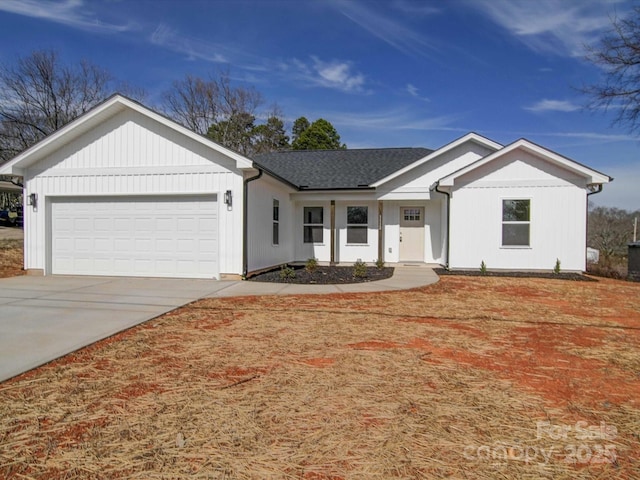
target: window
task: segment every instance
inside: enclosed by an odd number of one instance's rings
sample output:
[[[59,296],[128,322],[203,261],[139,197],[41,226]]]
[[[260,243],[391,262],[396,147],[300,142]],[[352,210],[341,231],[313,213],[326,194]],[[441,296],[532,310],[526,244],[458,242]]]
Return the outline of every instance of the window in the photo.
[[[273,200],[272,215],[273,224],[272,233],[272,245],[279,245],[279,200],[275,199]]]
[[[404,221],[420,221],[421,219],[421,209],[419,208],[404,208],[403,211]]]
[[[304,243],[323,243],[323,207],[304,207],[303,232]]]
[[[502,246],[530,246],[530,200],[503,200],[502,221]]]
[[[367,244],[368,222],[368,207],[362,206],[355,206],[351,207],[347,207],[347,244]]]

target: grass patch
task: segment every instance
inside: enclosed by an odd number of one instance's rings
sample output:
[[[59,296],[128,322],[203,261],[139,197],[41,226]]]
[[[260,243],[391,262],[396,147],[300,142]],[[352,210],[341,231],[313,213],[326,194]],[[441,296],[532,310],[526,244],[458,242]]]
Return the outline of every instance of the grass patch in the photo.
[[[24,265],[23,246],[23,240],[13,239],[0,239],[0,278],[10,277],[24,274],[23,265]]]

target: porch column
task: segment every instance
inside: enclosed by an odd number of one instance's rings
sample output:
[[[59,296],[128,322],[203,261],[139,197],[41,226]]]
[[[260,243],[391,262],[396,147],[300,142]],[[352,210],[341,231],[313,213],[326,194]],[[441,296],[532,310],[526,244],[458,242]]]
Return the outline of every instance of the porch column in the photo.
[[[335,264],[335,243],[336,239],[335,230],[335,200],[331,200],[330,213],[330,264],[333,265]]]
[[[379,200],[378,205],[378,260],[384,260],[384,237],[383,214],[383,202]]]

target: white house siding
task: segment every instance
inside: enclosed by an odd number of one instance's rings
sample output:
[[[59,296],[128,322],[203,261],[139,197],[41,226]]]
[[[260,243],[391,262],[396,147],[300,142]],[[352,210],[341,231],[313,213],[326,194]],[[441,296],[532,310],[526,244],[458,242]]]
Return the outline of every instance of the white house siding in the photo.
[[[472,141],[468,141],[440,155],[393,179],[377,188],[378,195],[381,200],[426,200],[431,197],[430,189],[439,179],[452,173],[464,167],[493,152],[490,148]]]
[[[553,165],[530,154],[516,150],[458,179],[452,193],[450,219],[451,224],[450,267],[460,269],[479,269],[482,261],[491,269],[552,270],[558,258],[563,270],[580,271],[585,269],[586,197],[584,181],[562,168]],[[530,247],[502,247],[502,199],[530,199]]]
[[[26,193],[38,194],[38,209],[25,206],[25,268],[50,272],[50,265],[47,265],[46,252],[50,251],[50,232],[46,219],[50,214],[49,198],[54,197],[136,195],[173,195],[216,194],[218,199],[219,263],[219,273],[240,274],[242,269],[242,175],[235,167],[235,162],[195,141],[134,111],[124,110],[72,141],[25,171]],[[233,191],[233,207],[228,210],[222,201],[226,189]]]
[[[248,248],[248,271],[250,272],[289,262],[294,258],[294,246],[293,217],[294,205],[290,199],[290,195],[293,189],[274,179],[265,174],[259,179],[248,183],[248,230],[247,234]],[[272,241],[273,217],[273,200],[279,200],[279,245],[274,245]]]
[[[295,256],[295,261],[305,261],[310,258],[317,258],[319,261],[326,262],[330,261],[331,246],[330,217],[330,209],[331,205],[330,200],[320,200],[312,198],[308,200],[300,199],[295,202],[294,211],[294,216],[292,237],[294,242]],[[323,207],[323,241],[320,243],[304,243],[303,230],[303,223],[304,207],[316,207],[314,206]]]
[[[433,200],[423,201],[416,200],[394,201],[387,201],[383,203],[384,243],[384,262],[395,263],[400,261],[399,253],[400,247],[399,239],[400,229],[400,207],[420,207],[424,208],[425,231],[424,236],[424,263],[444,263],[443,254],[443,220],[442,216],[443,210],[443,204],[442,195],[435,193]]]
[[[375,262],[378,256],[378,207],[377,202],[353,199],[348,201],[337,201],[335,211],[336,235],[336,262],[351,263],[361,260],[368,263]],[[347,207],[356,207],[367,207],[368,211],[367,220],[368,220],[367,231],[367,243],[363,244],[347,244]]]

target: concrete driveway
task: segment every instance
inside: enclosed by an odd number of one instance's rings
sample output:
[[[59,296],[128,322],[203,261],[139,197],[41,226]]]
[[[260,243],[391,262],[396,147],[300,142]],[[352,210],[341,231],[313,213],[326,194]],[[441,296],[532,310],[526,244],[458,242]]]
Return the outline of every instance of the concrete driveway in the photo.
[[[438,278],[432,269],[426,266],[421,267],[396,265],[392,278],[373,282],[338,285],[303,285],[234,281],[116,277],[24,276],[0,279],[0,382],[48,362],[90,344],[201,298],[226,297],[240,297],[250,295],[282,295],[393,291],[419,287],[437,282]]]
[[[198,299],[210,295],[235,283],[210,280],[50,276],[44,277],[22,276],[0,279],[0,382],[73,351]]]

